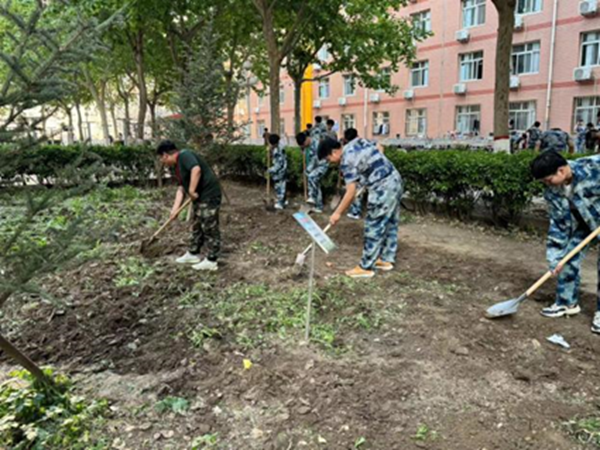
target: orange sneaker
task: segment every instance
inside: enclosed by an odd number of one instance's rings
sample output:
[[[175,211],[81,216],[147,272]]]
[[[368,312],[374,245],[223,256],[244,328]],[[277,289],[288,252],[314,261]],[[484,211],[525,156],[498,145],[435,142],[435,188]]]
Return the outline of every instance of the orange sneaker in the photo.
[[[382,271],[389,271],[393,270],[394,266],[393,263],[389,262],[385,262],[381,260],[377,260],[375,264],[375,268]]]
[[[374,276],[375,272],[372,270],[365,270],[360,267],[361,266],[356,266],[356,267],[352,269],[345,272],[347,276],[351,277],[352,278],[370,278]]]

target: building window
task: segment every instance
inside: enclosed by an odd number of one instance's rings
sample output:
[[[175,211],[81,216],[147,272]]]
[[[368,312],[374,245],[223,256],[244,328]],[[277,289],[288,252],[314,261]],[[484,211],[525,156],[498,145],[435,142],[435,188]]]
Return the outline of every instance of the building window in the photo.
[[[471,105],[467,106],[457,106],[456,127],[456,131],[460,133],[471,133],[475,134],[480,132],[480,124],[481,120],[480,113],[480,105]]]
[[[426,109],[408,109],[406,112],[406,136],[422,136],[426,135]]]
[[[524,131],[531,127],[535,121],[536,117],[536,103],[532,100],[527,102],[511,102],[509,106],[509,119],[514,121],[514,130],[520,131]]]
[[[415,29],[425,32],[432,32],[431,23],[431,13],[430,9],[425,11],[422,11],[411,15],[412,22]]]
[[[356,128],[355,115],[353,114],[343,114],[341,117],[343,130],[346,130],[350,128]]]
[[[513,46],[512,53],[512,61],[511,74],[514,75],[531,74],[539,72],[540,55],[540,42],[532,42]]]
[[[319,94],[319,98],[324,99],[325,99],[329,98],[330,92],[330,87],[329,78],[324,78],[326,79],[321,79],[319,82],[319,88],[318,90]]]
[[[528,14],[533,13],[540,12],[542,8],[542,0],[518,0],[517,3],[515,12],[518,14]]]
[[[381,70],[378,76],[381,81],[385,83],[386,87],[391,85],[391,68],[387,67],[382,69]],[[377,92],[385,92],[385,88],[382,88],[377,90]]]
[[[373,135],[389,135],[389,112],[373,112]]]
[[[343,80],[343,86],[344,96],[354,96],[356,93],[356,88],[355,77],[352,75],[344,75]]]
[[[422,61],[414,63],[411,69],[411,87],[423,87],[428,86],[429,65],[427,61]]]
[[[262,138],[265,130],[265,121],[263,120],[259,120],[261,121],[257,121],[257,136],[258,138]]]
[[[595,66],[600,65],[600,31],[595,32],[583,33],[582,38],[582,51],[581,66]]]
[[[257,106],[259,107],[263,106],[264,102],[264,93],[259,93],[258,95]]]
[[[583,120],[584,124],[591,123],[597,125],[600,121],[600,95],[595,97],[587,97],[575,98],[574,124],[579,120]]]
[[[476,26],[481,25],[485,23],[485,16],[486,0],[462,0],[463,20],[463,28],[467,28]]]
[[[279,94],[279,100],[280,104],[283,104],[285,101],[285,89],[284,85],[280,85]]]
[[[483,54],[482,50],[477,52],[469,53],[460,55],[460,81],[464,81],[481,80],[483,77]]]

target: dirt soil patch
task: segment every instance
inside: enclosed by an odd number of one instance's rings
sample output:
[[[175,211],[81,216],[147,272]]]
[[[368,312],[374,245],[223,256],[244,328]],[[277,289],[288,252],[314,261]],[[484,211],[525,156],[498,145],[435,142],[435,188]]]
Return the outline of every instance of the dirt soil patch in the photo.
[[[188,336],[200,310],[182,307],[182,300],[191,290],[211,292],[210,302],[233,286],[261,284],[274,291],[307,287],[306,271],[298,276],[293,260],[309,242],[291,215],[298,202],[284,212],[266,212],[258,187],[226,182],[225,188],[233,202],[222,207],[221,224],[224,245],[220,271],[205,275],[175,264],[173,259],[185,251],[189,224],[178,222],[158,240],[159,255],[146,258],[139,255],[139,240],[152,234],[150,229],[132,229],[105,255],[45,280],[44,287],[63,303],[56,305],[39,301],[22,308],[15,302],[4,321],[16,342],[40,363],[55,365],[77,376],[86,392],[111,399],[114,413],[106,428],[115,448],[190,449],[194,438],[203,437],[204,448],[253,449],[393,449],[486,450],[499,449],[573,450],[583,448],[565,432],[564,421],[597,412],[600,386],[597,351],[600,340],[589,329],[595,305],[594,257],[590,255],[584,272],[583,313],[570,319],[552,320],[539,316],[539,308],[554,299],[551,282],[522,306],[517,316],[495,321],[486,320],[482,313],[493,303],[520,295],[544,271],[544,244],[537,239],[520,240],[473,226],[455,224],[430,217],[413,217],[401,226],[397,268],[389,273],[378,275],[364,286],[352,284],[339,291],[349,307],[369,295],[380,305],[381,323],[341,330],[332,348],[300,344],[301,332],[290,335],[299,339],[280,339],[275,332],[255,348],[244,347],[225,331],[217,338],[206,333],[196,346]],[[323,286],[357,263],[361,253],[362,223],[345,218],[330,235],[339,248],[329,256],[317,254],[317,285]],[[186,398],[190,406],[184,414],[159,414],[153,405],[167,395]],[[170,192],[166,192],[151,215],[160,220],[169,211]],[[566,351],[545,340],[554,333],[562,334],[573,348]],[[324,226],[328,217],[322,214],[315,219]],[[244,358],[253,362],[251,369],[244,369]]]

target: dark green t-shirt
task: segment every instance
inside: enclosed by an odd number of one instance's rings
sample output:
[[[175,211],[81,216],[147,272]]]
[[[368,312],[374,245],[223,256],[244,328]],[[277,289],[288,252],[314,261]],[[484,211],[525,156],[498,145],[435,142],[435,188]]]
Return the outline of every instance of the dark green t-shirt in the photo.
[[[199,202],[216,205],[221,203],[221,190],[220,185],[214,173],[210,167],[202,157],[189,150],[182,150],[179,154],[175,170],[176,176],[180,184],[184,189],[187,195],[191,179],[191,172],[194,167],[199,166],[201,171],[200,179],[196,191],[199,195]]]

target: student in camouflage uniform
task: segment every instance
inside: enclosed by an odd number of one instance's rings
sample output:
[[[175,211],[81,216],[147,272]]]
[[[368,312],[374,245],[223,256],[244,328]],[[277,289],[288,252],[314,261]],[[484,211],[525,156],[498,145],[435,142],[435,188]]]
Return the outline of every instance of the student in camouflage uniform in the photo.
[[[374,269],[385,271],[393,270],[398,244],[398,230],[400,211],[400,203],[403,191],[402,180],[398,172],[393,165],[377,148],[373,143],[357,137],[342,148],[340,141],[325,139],[319,146],[319,159],[326,159],[333,164],[340,164],[346,185],[346,193],[337,209],[330,218],[330,224],[335,225],[353,201],[356,193],[358,183],[363,183],[368,191],[367,213],[365,224],[363,253],[359,266],[345,273],[352,278],[369,278],[375,275]]]
[[[274,185],[274,189],[276,194],[277,200],[275,208],[280,210],[284,209],[286,202],[287,161],[287,158],[284,146],[280,141],[279,135],[275,134],[271,134],[269,137],[269,143],[271,147],[272,157],[271,156],[272,165],[268,170]]]
[[[547,187],[544,195],[549,207],[550,223],[547,242],[547,258],[550,268],[558,278],[555,304],[541,310],[542,315],[552,318],[577,314],[582,310],[578,304],[580,277],[580,267],[587,248],[576,255],[563,267],[558,265],[559,261],[600,225],[600,155],[568,162],[557,152],[549,151],[541,154],[532,161],[531,170],[533,177],[544,182]],[[600,334],[600,281],[599,277],[597,306],[592,325],[592,332]]]
[[[560,152],[568,149],[569,153],[573,153],[574,149],[574,145],[570,135],[559,128],[553,128],[542,133],[540,140],[536,148],[542,152],[550,150]]]
[[[220,252],[221,240],[219,226],[219,212],[222,194],[219,182],[212,170],[203,158],[190,150],[179,151],[174,143],[170,141],[163,141],[158,145],[157,152],[163,165],[175,168],[175,175],[178,181],[179,185],[171,211],[172,218],[181,205],[185,196],[189,195],[193,200],[193,226],[189,249],[184,256],[176,259],[177,263],[188,264],[195,264],[191,267],[197,270],[218,270],[217,260]],[[201,261],[199,257],[200,251],[205,243],[208,249],[207,257]]]
[[[315,124],[310,131],[310,135],[313,141],[318,145],[322,139],[326,137],[327,128],[323,121],[321,116],[315,116]]]
[[[314,211],[322,214],[324,205],[321,185],[321,181],[328,171],[329,166],[326,160],[319,160],[317,152],[318,148],[318,144],[306,133],[299,133],[296,137],[297,143],[306,154],[307,162],[306,174],[308,183],[308,198],[307,202],[315,207]]]
[[[576,126],[575,133],[576,131],[576,137],[575,148],[577,153],[585,153],[585,138],[587,129],[584,125],[583,120],[578,120]]]
[[[337,140],[337,134],[335,130],[334,129],[335,125],[335,121],[329,118],[326,122],[326,127],[325,136],[331,139]]]
[[[540,129],[541,123],[538,121],[536,121],[533,126],[528,129],[526,133],[527,133],[527,148],[530,150],[536,150],[538,142],[541,138],[542,133]]]

